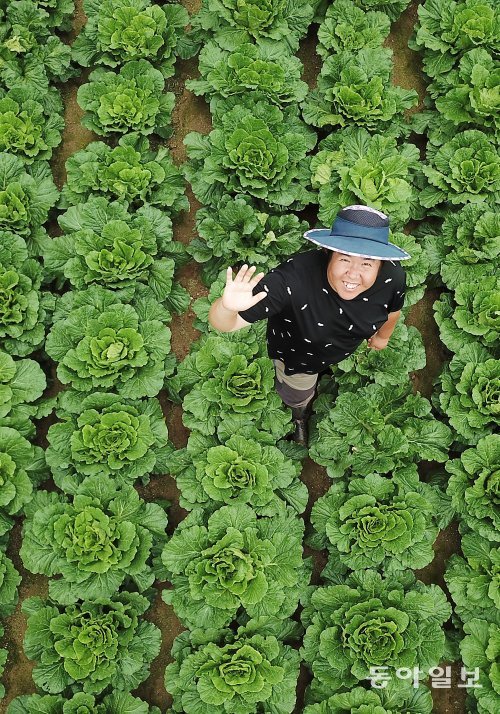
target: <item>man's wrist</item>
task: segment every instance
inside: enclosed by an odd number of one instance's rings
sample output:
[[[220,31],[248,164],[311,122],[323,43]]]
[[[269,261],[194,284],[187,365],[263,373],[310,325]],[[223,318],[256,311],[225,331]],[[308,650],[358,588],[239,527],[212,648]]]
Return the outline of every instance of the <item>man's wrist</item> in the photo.
[[[225,317],[234,317],[234,318],[238,315],[238,311],[226,307],[223,302],[223,298],[221,298],[220,301],[219,306],[218,306],[221,311],[222,315]]]

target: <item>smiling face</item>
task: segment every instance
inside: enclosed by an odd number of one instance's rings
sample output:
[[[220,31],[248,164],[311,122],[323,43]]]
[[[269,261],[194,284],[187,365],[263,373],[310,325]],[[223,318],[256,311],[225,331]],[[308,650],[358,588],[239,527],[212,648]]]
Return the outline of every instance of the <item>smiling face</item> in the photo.
[[[382,264],[381,260],[348,255],[334,251],[328,264],[327,275],[330,286],[337,292],[342,299],[350,300],[356,297],[371,287],[375,282],[377,278],[379,270]]]

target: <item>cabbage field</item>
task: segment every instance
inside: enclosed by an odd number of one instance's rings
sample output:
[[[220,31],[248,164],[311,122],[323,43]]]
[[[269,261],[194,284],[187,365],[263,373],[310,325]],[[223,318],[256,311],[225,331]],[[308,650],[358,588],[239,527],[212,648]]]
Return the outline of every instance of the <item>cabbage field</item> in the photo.
[[[9,714],[494,714],[500,711],[500,194],[500,17],[495,0],[218,0],[0,0],[0,711]],[[208,327],[208,307],[222,293],[226,267],[248,263],[266,272],[309,245],[301,236],[309,227],[329,225],[342,206],[365,203],[391,215],[392,241],[410,253],[404,313],[386,349],[379,352],[363,346],[320,378],[308,450],[290,441],[291,414],[274,390],[274,367],[267,355],[264,322],[227,335]]]

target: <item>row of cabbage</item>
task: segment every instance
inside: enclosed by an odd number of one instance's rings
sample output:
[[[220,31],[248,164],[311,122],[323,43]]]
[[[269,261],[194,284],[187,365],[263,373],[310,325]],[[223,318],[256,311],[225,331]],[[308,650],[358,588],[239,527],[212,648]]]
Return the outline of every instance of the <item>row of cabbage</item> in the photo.
[[[89,499],[94,499],[99,480],[95,475],[101,473],[103,460],[107,462],[109,473],[119,477],[114,479],[115,485],[122,480],[130,482],[149,473],[176,472],[186,508],[195,509],[182,525],[176,541],[174,538],[165,550],[164,563],[169,571],[165,575],[176,586],[169,597],[181,619],[193,628],[207,621],[217,623],[220,629],[207,631],[207,628],[183,635],[174,648],[174,654],[181,665],[174,665],[167,673],[167,687],[174,687],[178,673],[176,667],[181,666],[188,681],[191,678],[192,666],[199,666],[202,655],[191,656],[193,649],[203,649],[203,657],[215,657],[211,640],[219,643],[216,665],[205,667],[206,679],[196,683],[196,692],[181,683],[175,691],[175,710],[188,712],[192,704],[191,698],[213,708],[236,698],[239,706],[247,706],[252,711],[256,701],[270,700],[283,701],[283,712],[293,709],[290,683],[297,675],[298,659],[288,645],[283,645],[278,640],[291,641],[298,636],[298,628],[286,618],[294,611],[302,588],[298,586],[308,582],[307,569],[309,564],[301,560],[301,525],[294,514],[304,509],[307,494],[298,479],[300,451],[279,440],[280,450],[272,445],[289,431],[289,415],[282,409],[272,387],[272,366],[266,358],[262,332],[256,331],[250,338],[247,333],[243,340],[235,336],[226,338],[207,337],[179,369],[176,377],[168,383],[172,395],[184,395],[185,423],[194,430],[186,451],[172,453],[169,459],[164,426],[160,427],[161,413],[158,407],[156,416],[160,416],[153,429],[156,441],[150,436],[126,451],[125,458],[108,458],[110,439],[116,439],[117,414],[122,436],[133,441],[139,425],[145,430],[146,419],[140,419],[145,402],[139,401],[139,397],[155,395],[161,387],[157,367],[149,372],[142,370],[143,354],[133,364],[130,370],[129,354],[137,350],[138,340],[131,339],[134,336],[122,331],[131,328],[139,332],[144,322],[158,322],[144,333],[150,338],[152,334],[165,336],[163,322],[167,320],[164,311],[158,312],[158,306],[149,303],[147,312],[139,312],[139,321],[131,322],[128,313],[126,323],[120,323],[123,306],[115,307],[125,302],[133,306],[138,296],[152,300],[150,293],[134,286],[141,282],[138,275],[144,276],[144,250],[136,250],[139,242],[144,243],[142,236],[145,233],[144,222],[140,225],[144,229],[139,241],[136,232],[125,242],[133,245],[132,251],[117,243],[118,232],[120,237],[134,229],[140,230],[137,225],[127,226],[126,212],[112,213],[110,210],[109,198],[123,197],[126,176],[129,192],[134,191],[135,204],[128,202],[136,208],[145,202],[149,204],[148,197],[164,192],[165,184],[177,187],[169,198],[170,206],[181,201],[179,179],[173,167],[170,168],[171,181],[167,182],[156,167],[161,163],[140,136],[127,136],[113,149],[98,141],[87,148],[88,153],[82,152],[68,162],[68,183],[62,197],[69,202],[64,207],[91,198],[93,193],[104,194],[108,199],[101,202],[87,201],[87,206],[77,206],[72,214],[71,207],[61,221],[66,220],[66,226],[61,223],[64,234],[44,251],[50,265],[51,275],[56,275],[61,287],[66,279],[79,293],[68,293],[59,304],[63,306],[59,316],[61,326],[55,339],[48,338],[52,357],[60,362],[58,373],[62,382],[70,382],[80,395],[68,392],[59,399],[60,417],[64,419],[63,424],[55,425],[48,460],[56,483],[70,495],[74,510],[77,498],[81,505],[73,511],[73,516],[95,506],[95,501],[89,506]],[[293,234],[298,242],[303,229],[296,217],[272,215],[273,208],[286,205],[255,193],[259,187],[251,186],[249,196],[240,195],[245,184],[239,174],[235,178],[230,170],[221,170],[218,164],[213,176],[224,185],[227,183],[235,196],[216,195],[218,216],[214,219],[212,210],[200,210],[198,233],[209,244],[206,236],[218,237],[219,250],[226,249],[221,239],[228,233],[237,240],[239,234],[237,228],[244,225],[247,249],[253,249],[263,240],[269,245],[277,243],[284,232],[288,237]],[[143,122],[143,115],[136,110],[146,104],[147,94],[140,94],[141,102],[118,100],[124,96],[130,100],[139,76],[147,76],[149,69],[144,64],[128,70],[130,74],[123,77],[131,83],[121,83],[115,92],[112,87],[117,75],[110,72],[91,75],[89,85],[96,81],[91,90],[85,84],[80,94],[80,102],[87,111],[86,122],[106,135],[106,131],[113,137],[125,125],[143,132],[150,132],[151,122]],[[395,425],[404,417],[413,418],[413,430],[405,434],[404,446],[399,449],[402,464],[418,460],[416,443],[424,441],[433,458],[442,462],[449,434],[429,416],[428,404],[423,400],[395,412]],[[109,361],[127,363],[121,379],[111,379],[102,373],[103,365],[100,363],[96,373],[94,357],[97,355],[83,346],[76,355],[74,341],[80,342],[77,323],[83,318],[87,324],[101,315],[111,313],[112,315],[99,322],[99,335],[90,328],[90,339],[100,348],[99,357],[104,355],[109,368]],[[78,575],[66,576],[70,569],[64,565],[61,555],[54,571],[47,574],[65,573],[64,587],[61,580],[50,581],[55,603],[60,596],[63,604],[75,605],[76,589],[81,599],[82,592],[95,595],[95,584],[86,582],[90,578],[83,578],[81,561],[76,570]],[[241,674],[257,656],[254,653],[267,653],[263,667],[268,679],[259,673],[258,696],[256,693],[254,673],[252,681],[232,682],[235,675],[228,670],[225,697],[214,702],[214,678],[219,677],[224,663],[230,660],[234,668],[235,650],[238,652],[240,665],[236,669]],[[227,18],[235,18],[231,3],[221,4],[215,10],[228,7],[226,14],[217,13],[217,17],[222,17],[223,27],[214,29],[214,8],[210,2],[205,9],[205,19],[200,25],[207,26],[223,48],[235,35]],[[127,583],[134,581],[134,589],[151,584],[151,570],[141,579],[136,569],[126,570],[127,556],[116,561],[116,552],[112,559],[120,572],[113,574],[114,591],[109,582],[108,587],[114,593],[127,576]],[[99,31],[107,23],[93,21],[90,3],[87,11],[89,22],[74,50],[82,53],[83,56],[98,47]],[[419,599],[420,624],[424,626],[423,620],[433,619],[421,641],[428,641],[430,630],[435,631],[440,617],[441,621],[447,617],[440,595],[434,592],[434,610],[430,616]],[[30,542],[37,543],[43,532],[43,518],[46,524],[49,511],[43,511],[44,517],[36,524],[36,514],[45,507],[57,505],[51,501],[39,505],[32,511],[32,521],[26,532],[34,534]],[[360,590],[362,600],[364,588],[380,594],[387,592],[388,585],[372,572],[371,579],[349,584],[352,589]],[[413,365],[402,370],[415,369],[421,360],[421,347],[415,337],[412,341],[403,329],[400,343],[415,354]],[[438,489],[428,489],[425,495],[428,503],[435,505],[436,497],[442,498],[440,522],[434,521],[433,528],[446,521],[449,511]],[[241,249],[237,246],[232,255],[222,253],[218,256],[210,244],[206,260],[213,266],[213,257],[221,257],[221,266],[237,257],[241,259]],[[349,694],[356,702],[368,697],[367,703],[373,703],[375,696],[379,702],[388,694],[355,690]],[[112,389],[117,394],[98,394],[97,403],[90,397],[82,404],[82,393],[86,391],[86,384],[90,389]],[[396,487],[414,493],[419,477],[411,470],[404,476],[409,481],[402,487],[400,479]],[[104,284],[108,290],[111,283],[114,288],[119,286],[120,303],[116,302],[115,291],[112,303],[101,288],[88,290],[86,286],[95,284],[99,288]],[[157,265],[154,279],[144,278],[145,289],[157,290],[163,274]],[[117,337],[108,330],[119,329],[121,338],[125,336],[128,344],[126,354],[121,350],[116,354]],[[243,164],[244,157],[238,147],[228,147],[234,151],[232,172]],[[248,70],[248,58],[243,57],[243,70],[238,75],[255,79],[255,64]],[[136,526],[148,522],[144,510],[138,509],[126,523],[133,523],[137,514]],[[398,587],[404,592],[415,592],[411,579],[400,578]],[[282,243],[280,250],[276,250],[275,263],[291,251],[290,243]],[[225,627],[237,614],[240,627],[237,636]],[[287,185],[287,191],[294,193],[293,201],[304,192],[296,186],[290,187],[297,175],[292,176]],[[108,504],[114,503],[113,490],[101,496],[104,513]],[[429,698],[418,690],[414,695],[428,712]],[[123,274],[130,270],[130,263],[135,267],[134,280],[124,285]],[[283,5],[270,3],[274,16],[283,20]],[[121,120],[117,121],[115,111],[126,109],[131,126]],[[188,179],[201,174],[199,164],[187,168]],[[214,137],[214,145],[225,152],[224,134]],[[265,142],[277,134],[281,118],[264,137]],[[431,534],[425,544],[421,543],[425,556],[421,555],[422,563],[431,551],[428,540],[433,540]],[[248,121],[247,131],[256,131],[262,139],[262,127]],[[40,618],[47,617],[47,609],[37,602],[32,615],[44,611]],[[249,556],[241,563],[238,555],[244,543]],[[196,155],[195,160],[203,158],[203,168],[214,169],[203,154]],[[416,543],[422,541],[422,521],[415,530]],[[428,662],[429,653],[419,649],[419,663]],[[171,245],[163,254],[173,258],[180,256]],[[79,670],[75,682],[88,677],[90,670]],[[206,317],[206,301],[197,310],[202,321]],[[158,455],[156,465],[151,463],[151,448],[153,443]],[[86,228],[95,235],[78,236],[75,241],[74,234]],[[101,8],[94,6],[94,17],[106,12],[106,3]],[[65,671],[69,668],[75,674],[78,670],[69,662],[71,655],[67,655]],[[172,284],[168,295],[163,292],[154,296],[163,301],[172,294]],[[267,544],[256,548],[255,529],[259,529],[259,540]],[[248,118],[248,111],[233,114],[236,120]],[[220,580],[221,573],[236,572],[236,581],[233,576]],[[357,666],[353,684],[366,675],[359,675],[360,666]],[[295,134],[295,147],[298,136],[306,136],[302,126]],[[132,404],[127,399],[135,399],[133,406],[137,412],[132,413],[125,408]],[[293,36],[283,24],[281,25],[282,36]],[[380,473],[396,467],[396,464],[380,467]],[[406,598],[403,608],[410,607],[407,600],[417,599],[417,594]],[[88,697],[95,693],[92,683],[87,685]],[[197,137],[188,138],[188,147],[196,145]],[[135,498],[130,489],[124,498],[126,502]],[[247,384],[246,393],[242,395],[242,374]],[[127,68],[134,64],[129,62],[118,73],[121,78]],[[288,507],[284,510],[279,495],[288,500]],[[427,430],[422,440],[419,419]],[[259,428],[249,427],[252,414]],[[232,64],[227,58],[222,60],[222,69]],[[115,269],[118,262],[112,250],[120,255],[120,269]],[[371,355],[364,356],[365,370],[369,365]],[[96,243],[105,237],[107,241],[96,250]],[[32,558],[34,567],[40,561],[40,554]],[[236,108],[228,105],[224,111],[230,114]],[[45,659],[53,665],[54,656],[45,655]],[[90,262],[82,258],[94,250]],[[136,560],[135,566],[143,566],[142,556]],[[84,476],[95,474],[89,481],[82,483]],[[292,586],[297,596],[291,599],[289,591]],[[217,506],[229,502],[229,505],[216,512]],[[269,671],[269,662],[274,662],[273,676]],[[432,434],[435,434],[436,445],[431,449]],[[116,675],[117,686],[123,686],[123,681]],[[34,658],[41,656],[40,650],[33,650]],[[158,129],[165,134],[162,118]],[[353,635],[353,649],[356,650],[356,633]],[[187,54],[191,51],[186,41],[184,52]],[[123,687],[130,690],[137,680]],[[72,317],[71,313],[81,308],[86,308]],[[149,407],[156,402],[154,399],[146,400]],[[343,625],[345,614],[337,613]],[[434,659],[431,661],[436,664],[439,657],[433,652]],[[88,63],[98,61],[93,54]],[[422,567],[406,563],[402,567]],[[339,633],[331,632],[334,642]],[[91,707],[88,699],[80,703]],[[44,674],[37,668],[42,683]],[[203,558],[199,552],[210,550]],[[278,679],[271,687],[270,678]],[[138,127],[134,121],[141,114]],[[80,523],[85,521],[85,515],[80,515]],[[92,619],[98,615],[95,611],[90,613]],[[168,162],[165,160],[162,166],[164,172]],[[150,212],[141,217],[151,219]],[[90,42],[85,45],[86,31]],[[113,220],[122,221],[109,227]],[[305,603],[310,594],[302,595]],[[207,148],[199,142],[200,151]],[[109,578],[98,578],[99,584]],[[30,546],[25,551],[28,561]],[[238,39],[238,48],[243,41],[241,37]],[[265,27],[273,29],[271,21]],[[277,193],[282,192],[282,186],[277,187]],[[96,452],[100,464],[96,467]],[[39,620],[34,619],[34,631]],[[164,373],[172,372],[170,365]],[[251,651],[247,648],[251,637]],[[60,699],[53,706],[61,706]],[[383,365],[387,374],[389,365]],[[370,486],[376,492],[377,484]],[[334,685],[328,684],[328,693]],[[248,489],[247,483],[256,484]],[[221,109],[221,119],[226,115]],[[376,402],[380,395],[373,395]],[[162,570],[155,570],[160,577]],[[137,270],[137,262],[143,270]],[[158,378],[152,381],[152,373]],[[231,536],[228,541],[222,535]],[[399,661],[407,661],[402,655]],[[156,361],[156,366],[165,356]],[[142,377],[136,380],[139,371]],[[284,64],[282,57],[278,65]],[[394,350],[393,358],[399,354]],[[53,555],[50,562],[57,560]],[[119,280],[116,276],[122,270]],[[420,346],[420,356],[416,356]],[[257,103],[266,101],[260,98]],[[246,487],[240,488],[243,481]],[[196,37],[196,20],[194,27]]]
[[[180,5],[161,7],[146,1],[83,3],[89,23],[72,48],[62,42],[57,31],[70,29],[75,5],[67,0],[22,0],[2,4],[2,78],[1,122],[2,202],[0,343],[2,396],[0,436],[2,554],[15,516],[25,515],[20,557],[27,570],[49,576],[49,598],[31,597],[22,603],[29,618],[23,649],[36,663],[33,680],[43,695],[23,695],[9,704],[9,712],[159,712],[128,693],[145,680],[161,645],[160,629],[143,618],[154,597],[153,581],[162,577],[161,550],[166,540],[167,518],[164,505],[144,502],[132,484],[167,471],[167,459],[172,449],[157,395],[174,366],[168,325],[173,312],[185,311],[190,297],[174,279],[175,269],[187,259],[183,247],[172,239],[172,216],[188,208],[183,179],[165,148],[151,148],[147,135],[168,136],[174,95],[164,92],[165,77],[170,76],[189,15]],[[111,142],[97,141],[67,160],[67,180],[62,193],[55,188],[48,162],[64,128],[62,98],[53,85],[81,72],[77,65],[100,65],[78,91],[78,102],[85,111],[84,123]],[[7,616],[16,604],[19,576],[6,555],[2,555],[0,613]],[[48,430],[46,451],[30,442],[36,436],[32,419],[48,415],[54,408],[58,421]],[[51,391],[68,386],[55,397],[42,399],[47,379],[37,360],[49,369],[48,356],[56,362],[58,383],[52,380]],[[50,238],[42,224],[55,217],[54,208],[62,209],[55,238]],[[36,488],[51,475],[59,491]]]
[[[307,94],[301,62],[293,56],[314,18],[310,3],[248,3],[240,13],[238,3],[207,0],[191,21],[190,41],[199,54],[200,78],[186,82],[187,88],[209,100],[213,129],[207,136],[192,132],[184,139],[189,160],[183,169],[197,199],[203,204],[196,217],[196,236],[187,249],[202,266],[202,276],[211,293],[195,303],[196,325],[203,333],[168,384],[171,399],[182,402],[184,424],[191,430],[186,448],[173,452],[170,467],[180,491],[180,504],[191,512],[178,527],[163,552],[173,589],[162,594],[188,629],[175,640],[172,652],[174,662],[166,668],[165,686],[172,694],[174,712],[292,712],[295,706],[301,656],[296,646],[304,630],[299,622],[291,619],[308,590],[312,567],[311,559],[303,557],[304,522],[298,517],[305,509],[309,493],[299,478],[305,449],[283,439],[291,429],[291,415],[274,390],[274,367],[267,356],[263,324],[232,335],[214,334],[207,326],[208,305],[221,294],[226,265],[247,262],[268,270],[300,247],[306,224],[293,214],[315,200],[308,186],[308,154],[316,144],[316,134],[302,121],[297,103]]]
[[[334,410],[330,408],[337,389],[330,384],[317,402],[317,413],[346,413],[314,440],[311,453],[339,482],[313,506],[307,544],[330,550],[332,556],[323,574],[326,587],[308,587],[311,564],[302,558],[303,523],[296,517],[305,510],[307,493],[299,480],[301,449],[283,439],[290,430],[290,417],[274,390],[274,370],[266,355],[263,324],[232,335],[207,334],[207,307],[221,292],[224,278],[216,272],[229,264],[247,262],[268,270],[302,246],[304,225],[292,212],[319,202],[321,223],[328,223],[342,204],[364,202],[389,211],[400,231],[417,201],[407,168],[418,169],[417,147],[398,143],[399,134],[409,133],[401,115],[400,131],[390,137],[374,133],[378,109],[355,113],[340,87],[333,91],[329,70],[321,74],[317,92],[307,93],[299,60],[290,53],[308,28],[286,13],[295,3],[268,3],[275,12],[250,30],[231,2],[206,2],[191,22],[196,36],[204,43],[199,56],[200,78],[186,85],[209,99],[214,129],[207,135],[192,133],[185,138],[189,160],[184,170],[196,197],[205,205],[197,214],[197,236],[188,249],[204,265],[203,276],[210,288],[209,297],[194,303],[198,328],[205,332],[169,382],[171,398],[182,398],[184,424],[192,430],[187,447],[173,454],[171,470],[181,491],[181,504],[191,512],[164,549],[174,588],[166,596],[183,622],[196,629],[180,637],[172,652],[177,661],[166,669],[166,685],[174,693],[174,711],[195,712],[200,698],[209,711],[258,711],[293,711],[298,659],[288,645],[305,631],[301,655],[314,677],[305,697],[307,713],[373,705],[430,713],[433,704],[429,689],[393,679],[385,690],[364,688],[372,666],[419,668],[421,679],[449,653],[442,628],[452,611],[441,588],[420,583],[410,570],[430,564],[438,531],[449,523],[453,513],[442,473],[431,483],[420,482],[416,464],[423,459],[446,462],[452,431],[432,416],[430,402],[412,392],[408,372],[425,366],[425,355],[418,332],[401,324],[384,354],[363,351],[338,366],[339,393]],[[368,13],[346,1],[329,5],[319,27],[320,51],[328,58],[324,66],[356,64],[360,27],[378,21],[388,33],[390,21],[383,13]],[[386,120],[378,125],[382,129],[416,99],[415,93],[390,89],[390,52],[380,49],[384,36],[380,31],[371,42],[384,66]],[[412,252],[407,307],[423,295],[427,267],[423,248],[402,232],[394,239]],[[203,678],[200,673],[211,672],[205,657],[214,655],[210,622],[226,626],[236,619],[240,630],[218,632],[217,641],[232,656],[226,674]],[[372,183],[365,158],[372,147],[373,171],[388,172],[380,182],[382,198],[364,195],[363,178]],[[316,138],[303,119],[321,128],[338,124],[346,127],[325,138],[311,160]],[[260,635],[278,637],[273,659],[253,635],[258,627]],[[328,97],[340,109],[336,121],[330,105],[328,122],[315,120]],[[355,183],[340,166],[348,160],[361,181]],[[405,180],[394,180],[389,191],[381,187],[403,167]],[[302,604],[302,629],[290,617]],[[324,189],[316,193],[315,174],[324,177]],[[352,393],[361,406],[363,414],[353,414]],[[277,669],[259,674],[256,661]],[[377,64],[369,52],[364,59],[366,69]],[[380,530],[370,538],[370,522],[377,522]],[[320,449],[330,457],[327,464],[317,455]],[[374,373],[376,383],[364,387]],[[248,649],[248,626],[253,640]],[[367,83],[363,74],[358,89]]]
[[[421,201],[434,212],[445,217],[438,227],[422,226],[422,234],[430,249],[431,269],[445,289],[433,307],[441,339],[452,357],[437,381],[434,405],[449,421],[455,432],[455,449],[458,457],[445,464],[449,477],[447,490],[459,520],[463,557],[454,554],[447,563],[445,579],[454,602],[455,622],[460,631],[460,655],[465,668],[479,671],[477,686],[470,689],[467,711],[492,714],[500,707],[498,680],[498,645],[500,634],[498,574],[500,531],[500,504],[498,500],[498,470],[500,462],[499,409],[500,362],[500,276],[498,264],[500,253],[500,171],[498,165],[500,129],[499,116],[500,61],[499,22],[494,4],[484,2],[446,3],[428,0],[419,10],[420,21],[413,45],[423,51],[424,69],[430,80],[426,112],[416,118],[416,130],[428,133],[428,152],[433,164],[426,174],[433,189]],[[443,196],[448,203],[441,207]]]
[[[42,226],[58,196],[47,160],[60,142],[63,125],[61,95],[52,85],[55,78],[67,79],[70,75],[70,50],[54,35],[54,28],[67,19],[68,8],[59,4],[50,14],[31,2],[0,2],[0,160],[1,169],[0,208],[0,556],[0,615],[3,619],[12,612],[18,600],[18,588],[21,578],[6,552],[14,517],[20,513],[32,497],[36,487],[48,474],[42,449],[31,444],[36,429],[30,418],[42,416],[51,410],[50,404],[42,402],[41,397],[46,387],[46,376],[38,362],[27,357],[44,343],[45,324],[54,306],[54,297],[40,290],[44,274],[39,259],[39,247],[47,236]],[[0,675],[9,655],[7,647],[0,647]],[[0,683],[0,698],[6,692]],[[0,635],[5,634],[0,621]]]

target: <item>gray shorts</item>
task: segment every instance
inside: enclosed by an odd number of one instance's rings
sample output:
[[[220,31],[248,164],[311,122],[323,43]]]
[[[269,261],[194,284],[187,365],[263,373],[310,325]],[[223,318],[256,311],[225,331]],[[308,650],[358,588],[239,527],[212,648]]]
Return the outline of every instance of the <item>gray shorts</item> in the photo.
[[[308,404],[314,396],[316,385],[318,378],[318,374],[311,374],[299,373],[290,375],[286,375],[284,371],[285,366],[283,362],[279,360],[273,360],[276,372],[275,381],[275,388],[284,403],[288,406],[293,408],[302,407]]]

